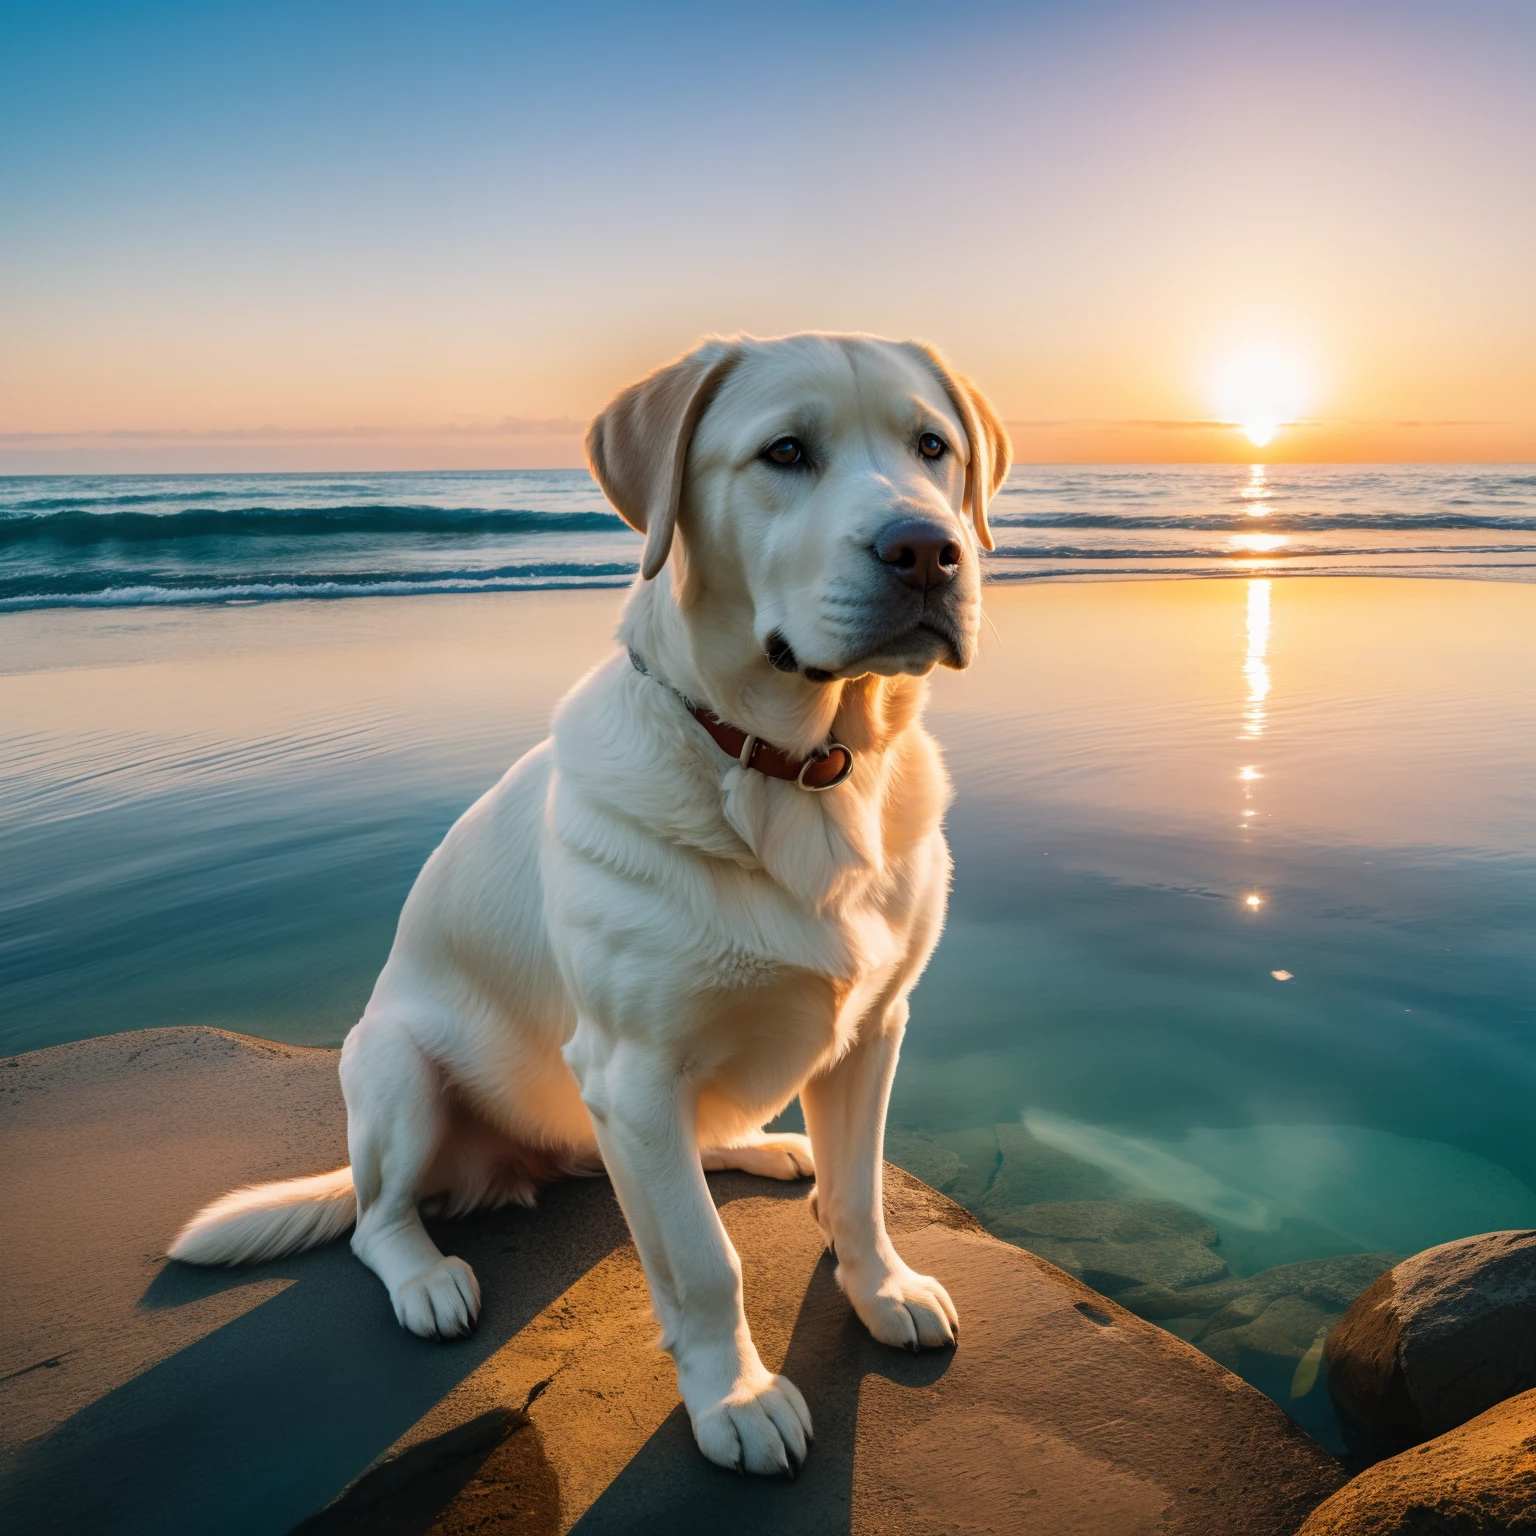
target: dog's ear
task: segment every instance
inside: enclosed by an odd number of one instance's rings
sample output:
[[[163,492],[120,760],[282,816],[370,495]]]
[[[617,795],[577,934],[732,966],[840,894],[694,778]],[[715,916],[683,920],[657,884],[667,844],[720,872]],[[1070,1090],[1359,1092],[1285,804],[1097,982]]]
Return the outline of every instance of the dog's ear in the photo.
[[[907,343],[918,355],[927,369],[939,380],[961,420],[966,433],[969,451],[963,502],[971,517],[978,538],[983,547],[991,551],[995,544],[987,520],[987,505],[1005,480],[1011,463],[1011,444],[1006,430],[982,392],[968,378],[952,369],[935,349],[923,343]]]
[[[688,452],[695,427],[718,386],[741,358],[740,347],[728,341],[712,340],[621,392],[592,423],[585,440],[589,464],[605,495],[628,524],[647,537],[640,570],[645,580],[653,579],[666,563],[674,536]]]

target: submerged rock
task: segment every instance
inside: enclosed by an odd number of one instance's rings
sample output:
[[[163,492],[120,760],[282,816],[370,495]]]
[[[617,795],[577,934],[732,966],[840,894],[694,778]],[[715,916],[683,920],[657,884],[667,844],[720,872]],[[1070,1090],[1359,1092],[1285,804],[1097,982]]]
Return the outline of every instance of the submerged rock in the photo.
[[[1342,1255],[1275,1266],[1246,1277],[1235,1277],[1167,1296],[1149,1295],[1123,1303],[1140,1315],[1153,1319],[1183,1316],[1213,1316],[1240,1303],[1252,1318],[1263,1308],[1255,1303],[1261,1299],[1264,1304],[1284,1296],[1297,1295],[1327,1311],[1343,1312],[1376,1278],[1403,1258],[1402,1254],[1364,1253]]]
[[[1196,1213],[1172,1202],[1136,1198],[1115,1175],[1036,1139],[1022,1124],[1001,1124],[996,1127],[998,1153],[995,1173],[984,1193],[970,1199],[970,1206],[994,1234],[1029,1250],[1113,1297],[1148,1291],[1160,1294],[1217,1280],[1228,1273],[1224,1260],[1210,1249],[1218,1240],[1217,1230]]]
[[[1399,1263],[1362,1293],[1326,1343],[1330,1388],[1342,1416],[1369,1439],[1392,1445],[1412,1445],[1457,1427],[1503,1399],[1536,1386],[1536,1230],[1484,1234],[1432,1248]]]
[[[1153,1200],[1080,1200],[1045,1202],[1026,1205],[1007,1216],[1021,1230],[1044,1237],[1082,1241],[1137,1242],[1174,1236],[1187,1237],[1208,1247],[1218,1241],[1217,1229],[1196,1213],[1173,1202]]]
[[[1217,1230],[1188,1209],[1169,1202],[1140,1200],[1079,1200],[1035,1203],[997,1214],[990,1222],[992,1232],[1060,1266],[1110,1296],[1147,1286],[1164,1290],[1206,1283],[1227,1274],[1227,1265],[1209,1246],[1217,1241]]]
[[[1497,1404],[1469,1422],[1433,1440],[1370,1467],[1315,1509],[1296,1536],[1490,1536],[1494,1533],[1536,1532],[1536,1390]]]
[[[1037,1203],[1111,1199],[1128,1193],[1119,1181],[1108,1172],[1039,1141],[1020,1124],[1001,1124],[996,1127],[998,1160],[996,1171],[984,1195],[972,1207],[987,1224],[1026,1205]]]
[[[1290,1397],[1303,1398],[1316,1386],[1322,1362],[1324,1339],[1356,1297],[1402,1256],[1378,1253],[1346,1255],[1276,1266],[1248,1277],[1234,1277],[1180,1291],[1149,1286],[1118,1295],[1117,1300],[1138,1314],[1163,1323],[1229,1369],[1238,1370],[1246,1353],[1295,1362]]]
[[[1337,1319],[1338,1313],[1326,1313],[1315,1304],[1297,1295],[1286,1295],[1270,1301],[1260,1295],[1243,1298],[1243,1303],[1258,1309],[1250,1316],[1244,1316],[1245,1305],[1237,1305],[1221,1314],[1190,1340],[1206,1353],[1230,1369],[1237,1370],[1243,1350],[1299,1361],[1322,1342],[1322,1337]]]
[[[885,1134],[884,1156],[890,1161],[934,1188],[947,1193],[970,1170],[956,1152],[942,1145],[926,1132],[898,1127],[888,1127]]]

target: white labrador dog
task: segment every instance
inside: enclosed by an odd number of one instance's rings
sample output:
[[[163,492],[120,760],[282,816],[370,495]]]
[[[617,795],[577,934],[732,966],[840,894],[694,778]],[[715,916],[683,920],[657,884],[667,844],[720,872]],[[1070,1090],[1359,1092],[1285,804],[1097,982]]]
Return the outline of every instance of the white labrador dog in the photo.
[[[355,1221],[352,1250],[386,1285],[401,1325],[425,1337],[464,1335],[477,1319],[480,1288],[469,1266],[435,1247],[420,1214],[531,1200],[536,1184],[567,1172],[607,1170],[632,1231],[700,1448],[713,1462],[762,1474],[791,1470],[804,1456],[812,1424],[800,1391],[762,1366],[744,1318],[741,1266],[713,1205],[702,1171],[730,1167],[781,1179],[818,1176],[809,1205],[838,1261],[836,1279],[875,1338],[912,1349],[953,1343],[957,1312],[939,1281],[912,1271],[894,1250],[882,1221],[882,1127],[912,989],[941,931],[951,864],[940,824],[950,788],[936,745],[920,724],[929,670],[972,661],[979,622],[979,545],[990,547],[985,508],[1009,466],[1007,436],[979,393],[925,346],[814,333],[773,340],[711,340],[620,394],[589,430],[590,463],[610,501],[647,541],[613,655],[562,701],[551,733],[456,823],[419,875],[368,1007],[341,1052],[351,1168],[235,1192],[202,1211],[174,1240],[172,1257],[201,1264],[257,1261],[333,1239]],[[810,1138],[761,1129],[798,1093]]]

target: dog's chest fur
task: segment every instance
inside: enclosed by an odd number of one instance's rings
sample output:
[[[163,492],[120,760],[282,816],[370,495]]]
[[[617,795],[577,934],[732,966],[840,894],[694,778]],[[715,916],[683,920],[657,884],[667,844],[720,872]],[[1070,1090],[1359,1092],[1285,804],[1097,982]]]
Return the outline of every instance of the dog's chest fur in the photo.
[[[863,1014],[928,952],[941,915],[950,864],[939,827],[949,788],[935,746],[914,718],[881,739],[865,730],[851,779],[820,796],[732,765],[664,687],[615,665],[595,673],[562,710],[555,729],[558,776],[552,805],[558,848],[545,872],[555,889],[550,932],[583,1013],[668,1012],[651,1024],[688,1035],[688,1050],[700,1059],[766,1050],[803,1068],[845,1047]]]

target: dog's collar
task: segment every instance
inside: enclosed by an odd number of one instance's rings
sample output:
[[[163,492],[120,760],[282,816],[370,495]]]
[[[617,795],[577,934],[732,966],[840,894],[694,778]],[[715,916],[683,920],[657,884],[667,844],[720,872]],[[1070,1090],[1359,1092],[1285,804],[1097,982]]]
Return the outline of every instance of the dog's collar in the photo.
[[[841,785],[853,771],[854,753],[839,742],[829,742],[825,749],[807,758],[796,758],[746,732],[723,721],[710,709],[671,689],[722,750],[737,760],[743,769],[752,769],[770,777],[795,783],[801,790],[821,792]],[[637,651],[630,647],[629,658],[636,671],[660,683]]]

